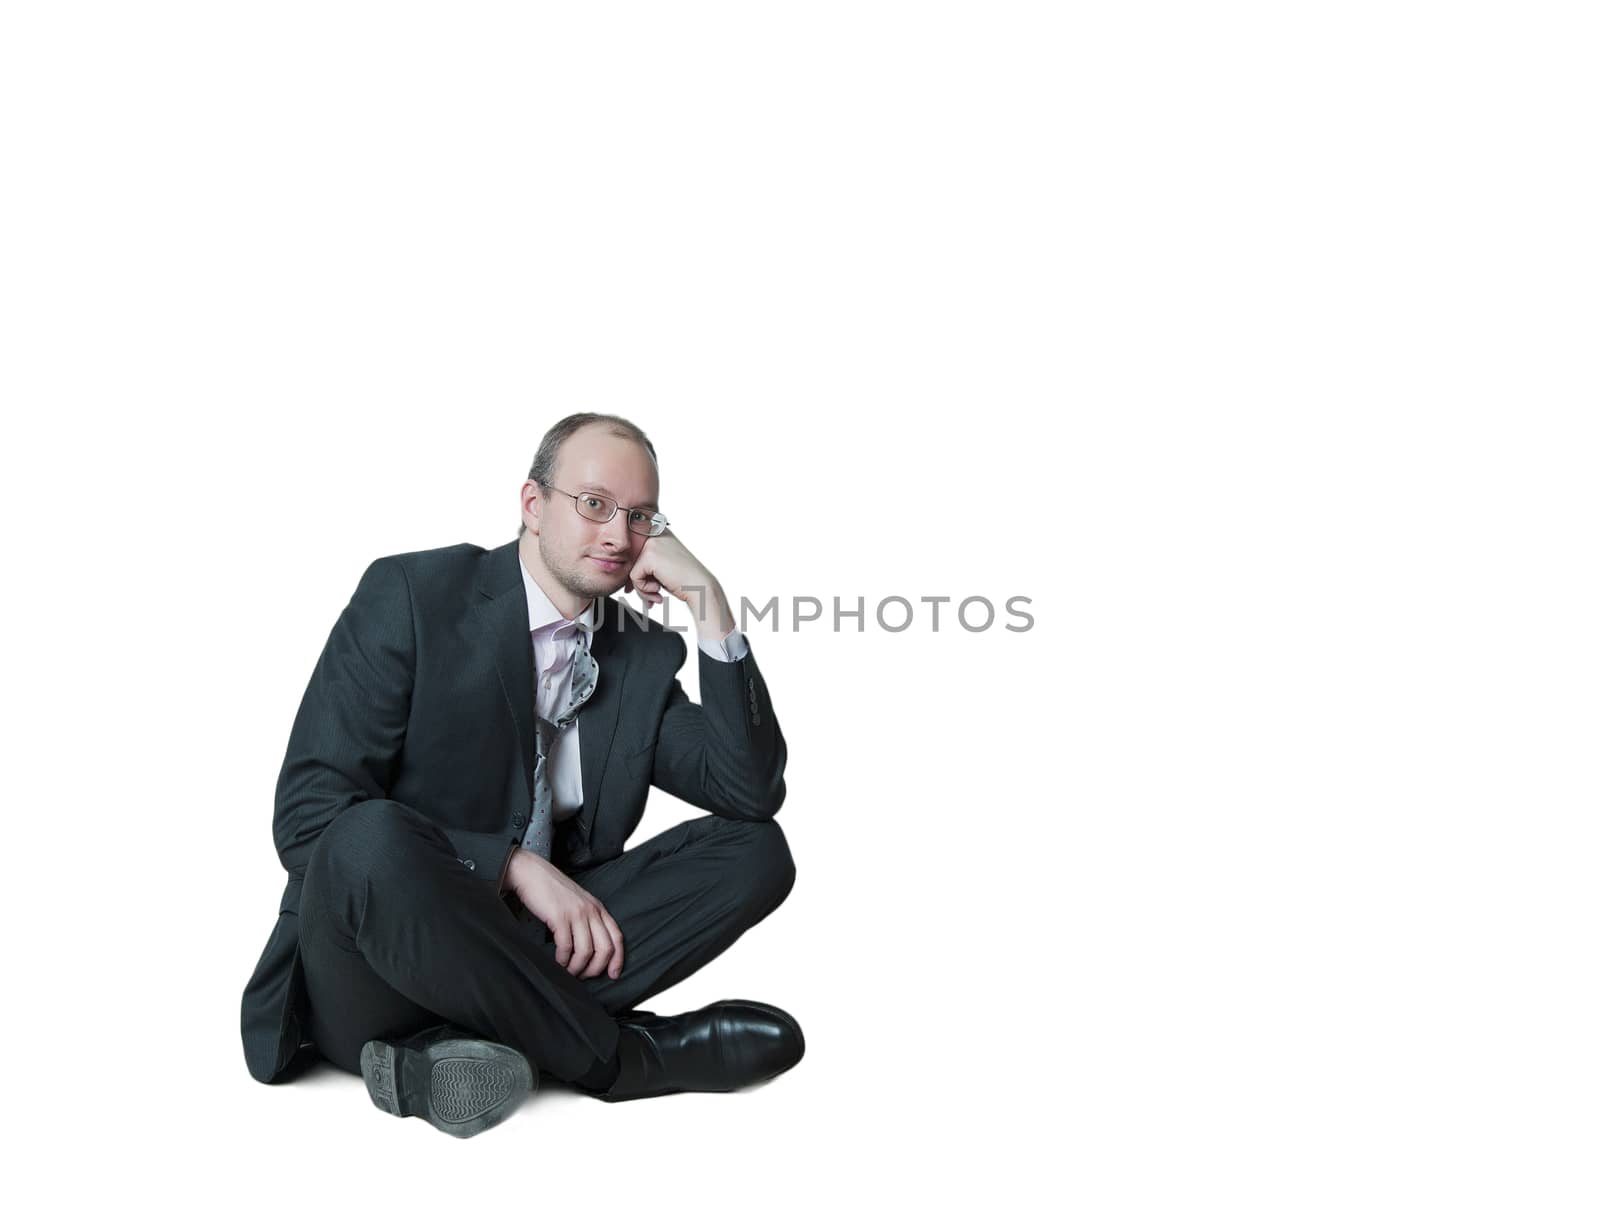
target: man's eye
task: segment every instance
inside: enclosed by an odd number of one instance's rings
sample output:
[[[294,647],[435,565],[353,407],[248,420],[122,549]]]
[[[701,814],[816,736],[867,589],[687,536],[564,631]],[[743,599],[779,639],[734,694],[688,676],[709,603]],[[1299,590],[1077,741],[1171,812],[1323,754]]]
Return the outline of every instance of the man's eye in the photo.
[[[585,504],[594,508],[598,508],[602,505],[602,501],[595,497],[590,496],[585,498]]]
[[[633,522],[638,523],[646,522],[652,518],[645,512],[636,510],[630,514],[630,518]]]

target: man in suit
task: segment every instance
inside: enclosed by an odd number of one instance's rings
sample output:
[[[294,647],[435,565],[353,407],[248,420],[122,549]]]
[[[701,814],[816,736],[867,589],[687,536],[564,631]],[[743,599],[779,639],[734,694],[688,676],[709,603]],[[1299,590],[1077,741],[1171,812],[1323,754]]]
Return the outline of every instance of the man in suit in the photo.
[[[794,883],[794,864],[775,816],[784,799],[786,749],[760,672],[717,580],[665,526],[654,448],[636,425],[614,416],[583,414],[564,418],[545,436],[523,488],[519,539],[491,551],[467,545],[386,557],[371,564],[333,629],[301,702],[277,784],[273,837],[289,878],[274,930],[242,999],[246,1065],[262,1083],[290,1077],[315,1053],[365,1078],[374,1103],[400,1116],[415,1114],[456,1135],[472,1135],[503,1119],[545,1071],[607,1101],[742,1086],[786,1071],[804,1052],[799,1025],[783,1010],[753,1001],[723,1001],[681,1016],[661,1017],[634,1007],[712,960],[781,903]],[[612,597],[624,590],[656,605],[668,594],[684,602],[696,632],[702,704],[692,703],[674,676],[688,653],[681,637]],[[652,783],[709,813],[625,850]]]

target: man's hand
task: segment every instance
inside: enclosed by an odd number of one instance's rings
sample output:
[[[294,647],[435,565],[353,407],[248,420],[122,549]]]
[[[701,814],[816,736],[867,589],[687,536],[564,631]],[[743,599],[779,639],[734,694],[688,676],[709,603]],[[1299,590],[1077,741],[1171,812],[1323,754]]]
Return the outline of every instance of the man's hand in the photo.
[[[687,603],[701,638],[721,639],[734,629],[735,623],[721,586],[707,568],[695,558],[672,532],[668,531],[645,542],[629,574],[626,591],[635,591],[648,606],[663,603],[663,592]]]
[[[617,924],[601,903],[543,857],[520,847],[515,850],[506,873],[507,885],[525,907],[550,929],[554,938],[556,962],[575,976],[596,977],[605,972],[614,980],[620,976],[623,963],[623,936]]]

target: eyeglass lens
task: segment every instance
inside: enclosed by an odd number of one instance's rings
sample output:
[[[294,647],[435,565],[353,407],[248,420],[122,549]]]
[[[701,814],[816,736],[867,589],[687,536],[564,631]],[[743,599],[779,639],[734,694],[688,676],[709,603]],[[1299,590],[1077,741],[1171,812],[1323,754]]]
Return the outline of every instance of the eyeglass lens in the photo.
[[[595,494],[587,494],[574,497],[578,512],[587,519],[600,523],[608,522],[618,509],[618,505],[608,498]],[[627,526],[630,531],[645,536],[656,536],[664,527],[657,524],[656,515],[640,509],[629,511]]]

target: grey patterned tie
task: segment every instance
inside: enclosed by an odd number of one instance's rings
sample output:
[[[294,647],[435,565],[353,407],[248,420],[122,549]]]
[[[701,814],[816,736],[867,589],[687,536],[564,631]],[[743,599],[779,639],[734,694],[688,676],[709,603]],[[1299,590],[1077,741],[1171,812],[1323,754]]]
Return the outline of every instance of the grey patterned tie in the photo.
[[[594,691],[598,676],[598,666],[588,651],[586,635],[580,634],[579,645],[574,654],[571,668],[572,678],[566,704],[554,723],[536,715],[536,754],[534,807],[528,828],[522,840],[523,847],[547,859],[551,858],[553,833],[553,800],[549,777],[549,759],[561,731],[576,718],[578,710]]]

